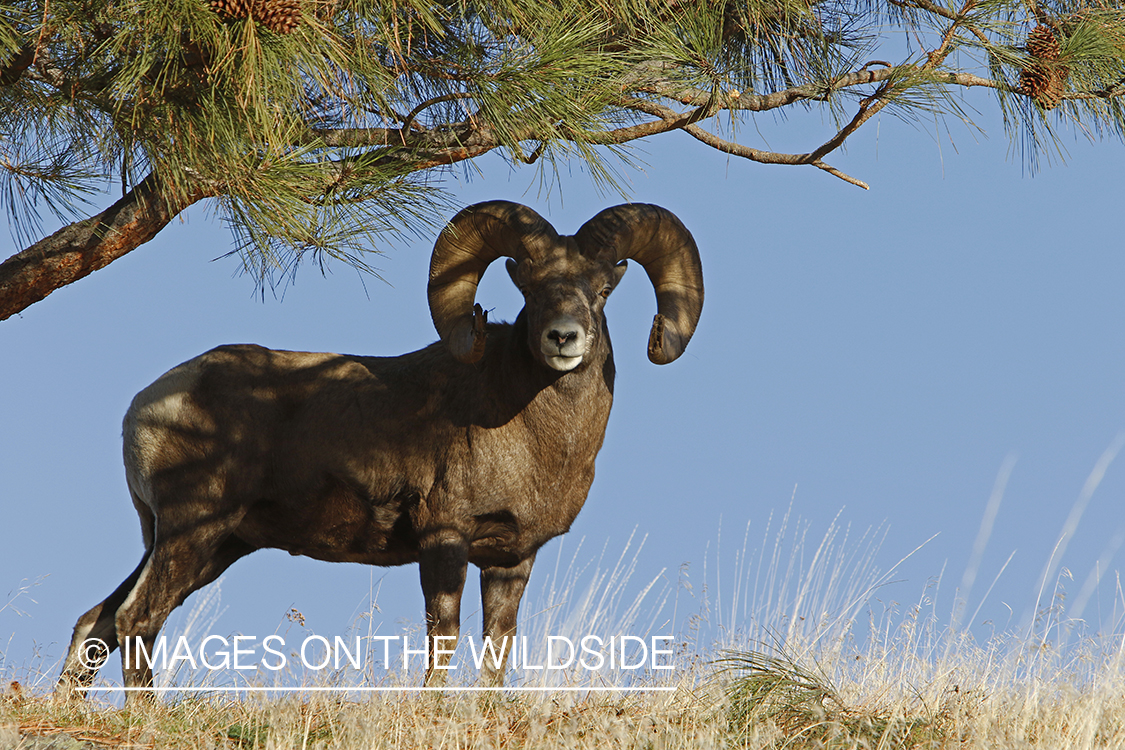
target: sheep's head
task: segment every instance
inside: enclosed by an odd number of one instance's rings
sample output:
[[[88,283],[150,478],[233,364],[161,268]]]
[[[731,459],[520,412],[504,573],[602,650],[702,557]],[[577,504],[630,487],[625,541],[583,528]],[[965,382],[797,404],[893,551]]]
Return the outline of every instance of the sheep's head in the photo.
[[[703,302],[703,280],[698,250],[690,234],[674,215],[661,207],[641,204],[626,204],[603,210],[571,237],[560,237],[549,223],[528,207],[505,201],[491,201],[466,208],[455,216],[439,237],[432,255],[428,293],[434,325],[456,359],[468,363],[477,362],[484,352],[484,313],[475,301],[476,288],[487,266],[498,257],[507,256],[509,274],[525,298],[531,350],[545,365],[564,372],[579,366],[598,334],[604,302],[625,272],[628,260],[635,260],[645,268],[656,290],[658,312],[653,323],[648,350],[650,360],[658,364],[670,363],[683,352],[698,322]]]
[[[599,334],[604,303],[626,270],[626,261],[615,263],[588,258],[581,253],[572,239],[565,238],[548,253],[536,259],[508,260],[507,267],[513,282],[524,296],[529,338],[528,345],[534,356],[549,367],[561,371],[568,371],[580,365]]]

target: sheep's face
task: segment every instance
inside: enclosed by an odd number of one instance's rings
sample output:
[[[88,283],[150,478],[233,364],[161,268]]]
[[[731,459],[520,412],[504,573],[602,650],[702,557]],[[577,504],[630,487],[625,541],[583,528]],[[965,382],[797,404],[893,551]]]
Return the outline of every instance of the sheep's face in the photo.
[[[564,372],[572,370],[579,366],[593,349],[603,327],[603,311],[606,300],[625,272],[627,264],[623,261],[615,265],[608,261],[592,260],[578,252],[577,248],[571,243],[537,262],[527,258],[520,262],[509,260],[507,266],[511,278],[524,297],[529,339],[528,344],[534,357],[550,368]]]

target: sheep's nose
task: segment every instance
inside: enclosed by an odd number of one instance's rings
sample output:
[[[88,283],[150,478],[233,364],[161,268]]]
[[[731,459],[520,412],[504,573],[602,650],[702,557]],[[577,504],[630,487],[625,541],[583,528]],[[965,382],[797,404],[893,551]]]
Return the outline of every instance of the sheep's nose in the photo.
[[[540,351],[549,367],[562,371],[567,371],[578,366],[586,354],[588,342],[586,332],[579,321],[568,315],[558,317],[544,325],[539,343]]]
[[[557,329],[552,329],[547,334],[548,338],[556,343],[561,348],[564,346],[570,341],[578,337],[578,333],[576,330],[560,331]]]

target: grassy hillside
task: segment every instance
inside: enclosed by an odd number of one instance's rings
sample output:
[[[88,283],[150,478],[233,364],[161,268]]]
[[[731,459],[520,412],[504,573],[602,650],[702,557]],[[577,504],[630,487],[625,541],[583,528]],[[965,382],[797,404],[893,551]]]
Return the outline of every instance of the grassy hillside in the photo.
[[[258,675],[238,684],[316,686],[319,690],[220,693],[181,691],[233,682],[230,676],[157,675],[182,690],[162,694],[156,705],[130,710],[119,709],[120,694],[102,693],[66,705],[52,700],[50,685],[58,665],[6,673],[0,695],[0,749],[51,750],[111,747],[165,748],[581,748],[1045,748],[1125,748],[1125,602],[1119,589],[1096,629],[1066,615],[1062,592],[1043,585],[1031,623],[981,642],[958,623],[976,619],[956,596],[953,614],[936,612],[936,581],[910,606],[881,605],[875,595],[895,572],[875,569],[878,533],[849,543],[845,531],[831,525],[819,544],[805,547],[808,526],[785,519],[761,552],[742,551],[722,573],[735,583],[719,602],[719,586],[692,593],[684,575],[664,592],[627,583],[633,567],[626,554],[605,570],[578,563],[556,580],[542,582],[526,608],[522,632],[541,645],[548,635],[659,633],[675,620],[664,610],[684,607],[676,598],[688,590],[699,611],[685,622],[671,657],[675,669],[622,672],[559,670],[537,680],[513,670],[516,683],[540,692],[361,692],[338,687],[419,685],[418,674],[336,672],[312,682],[302,674]],[[107,685],[120,677],[112,664],[99,677]],[[596,690],[624,686],[644,689],[628,693]],[[204,597],[196,608],[212,606]]]
[[[847,656],[849,663],[825,662],[801,665],[772,654],[742,652],[699,670],[674,691],[614,695],[569,693],[499,694],[461,693],[299,694],[280,697],[256,694],[240,698],[183,696],[132,712],[93,702],[60,705],[12,684],[0,700],[0,746],[58,750],[83,747],[284,748],[663,748],[745,747],[750,748],[1109,748],[1125,746],[1125,681],[1120,654],[1085,648],[1064,663],[1048,652],[1012,652],[1004,656],[995,650],[967,645],[935,663],[916,662],[905,650]]]

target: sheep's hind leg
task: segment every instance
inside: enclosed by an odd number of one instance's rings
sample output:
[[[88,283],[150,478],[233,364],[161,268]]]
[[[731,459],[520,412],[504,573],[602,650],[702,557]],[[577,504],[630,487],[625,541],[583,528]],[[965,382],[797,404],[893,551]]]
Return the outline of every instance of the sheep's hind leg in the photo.
[[[480,679],[484,685],[499,687],[503,684],[508,655],[515,641],[518,609],[535,560],[533,555],[512,567],[490,567],[481,569],[480,576],[483,616],[483,637],[490,640],[494,649],[499,649],[500,657],[494,661],[491,657],[493,652],[483,646],[485,653]]]
[[[166,619],[189,595],[213,581],[235,561],[255,549],[237,537],[229,536],[210,543],[202,541],[199,533],[184,533],[162,539],[158,529],[152,553],[130,595],[117,611],[116,626],[120,645],[124,647],[122,666],[125,686],[129,691],[126,702],[135,703],[142,697],[151,698],[154,694],[143,689],[152,687],[156,638]]]
[[[87,687],[92,683],[98,670],[112,652],[119,648],[115,619],[118,609],[130,594],[149,559],[152,550],[146,550],[138,566],[108,597],[81,616],[75,625],[71,642],[57,686],[56,697],[64,700],[83,696]]]
[[[424,536],[420,541],[419,569],[426,609],[428,658],[425,680],[427,687],[445,684],[451,652],[455,649],[459,633],[461,596],[466,577],[469,545],[465,536],[450,529]]]
[[[138,514],[145,551],[138,566],[108,597],[81,616],[75,626],[71,642],[57,686],[56,698],[66,701],[73,697],[84,697],[86,688],[91,685],[97,672],[111,653],[119,647],[115,622],[117,611],[133,589],[150,556],[155,525],[155,519],[150,509],[136,494],[131,492],[133,503]]]

